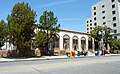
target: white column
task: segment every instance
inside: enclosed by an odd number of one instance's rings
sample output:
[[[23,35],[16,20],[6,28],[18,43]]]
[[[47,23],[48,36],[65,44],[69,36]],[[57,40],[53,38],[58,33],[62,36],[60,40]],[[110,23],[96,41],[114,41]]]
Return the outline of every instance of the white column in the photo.
[[[59,43],[60,49],[60,50],[64,50],[63,47],[63,35],[58,35],[60,36],[60,40],[59,42],[60,44]]]
[[[88,52],[88,37],[86,37],[86,49]]]
[[[83,51],[81,49],[81,37],[79,37],[79,46],[78,44],[79,48],[79,51]]]
[[[74,50],[72,48],[72,36],[70,36],[70,51]]]
[[[94,42],[94,38],[92,38],[92,50],[95,51],[95,46],[94,48],[95,43]]]

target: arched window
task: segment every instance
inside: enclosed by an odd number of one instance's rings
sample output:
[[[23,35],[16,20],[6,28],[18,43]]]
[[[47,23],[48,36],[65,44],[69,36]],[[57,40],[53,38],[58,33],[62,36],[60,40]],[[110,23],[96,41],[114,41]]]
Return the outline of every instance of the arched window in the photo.
[[[63,47],[65,50],[69,49],[70,43],[70,37],[68,35],[64,35],[63,38]]]
[[[53,48],[59,48],[59,39],[60,37],[57,33],[57,37],[53,43]]]
[[[88,41],[88,50],[91,50],[92,48],[92,38],[89,38]]]
[[[73,36],[73,48],[74,50],[78,50],[78,37],[77,36]]]
[[[83,52],[86,48],[86,39],[87,38],[83,37],[81,39],[81,46]]]

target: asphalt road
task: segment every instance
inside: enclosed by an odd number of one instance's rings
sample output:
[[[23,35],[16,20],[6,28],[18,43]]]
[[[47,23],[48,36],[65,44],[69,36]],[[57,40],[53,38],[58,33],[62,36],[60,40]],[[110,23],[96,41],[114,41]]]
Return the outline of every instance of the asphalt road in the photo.
[[[102,56],[104,57],[100,56],[102,57],[90,57],[78,58],[66,59],[62,59],[46,60],[30,61],[13,62],[10,62],[0,63],[0,74],[120,74],[120,56],[106,56],[108,57]]]

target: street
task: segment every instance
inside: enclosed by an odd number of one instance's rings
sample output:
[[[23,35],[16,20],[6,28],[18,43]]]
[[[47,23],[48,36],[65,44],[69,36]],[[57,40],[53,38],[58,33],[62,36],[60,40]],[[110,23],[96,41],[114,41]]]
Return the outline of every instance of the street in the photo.
[[[29,61],[13,62],[8,62],[0,63],[0,74],[120,74],[120,56],[101,56],[99,57],[87,57],[79,58],[65,59],[61,59],[45,60]]]

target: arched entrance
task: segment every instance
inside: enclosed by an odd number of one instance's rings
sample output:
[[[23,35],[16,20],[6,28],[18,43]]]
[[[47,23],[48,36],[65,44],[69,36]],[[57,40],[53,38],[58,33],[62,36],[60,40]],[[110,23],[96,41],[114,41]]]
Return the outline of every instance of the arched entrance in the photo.
[[[82,51],[85,51],[86,49],[86,38],[85,37],[81,37],[81,47]]]
[[[54,41],[53,44],[53,48],[55,48],[59,49],[59,43],[60,39],[59,41],[60,37],[57,33],[57,37]]]
[[[60,55],[60,37],[57,33],[57,38],[55,39],[53,43],[53,47],[54,55]]]
[[[70,50],[70,37],[68,35],[64,35],[63,38],[63,48],[66,50]]]
[[[78,37],[77,36],[73,36],[72,41],[73,39],[72,47],[74,51],[77,51],[78,49]]]
[[[92,38],[89,38],[88,41],[88,50],[92,50],[93,49],[93,45]]]

